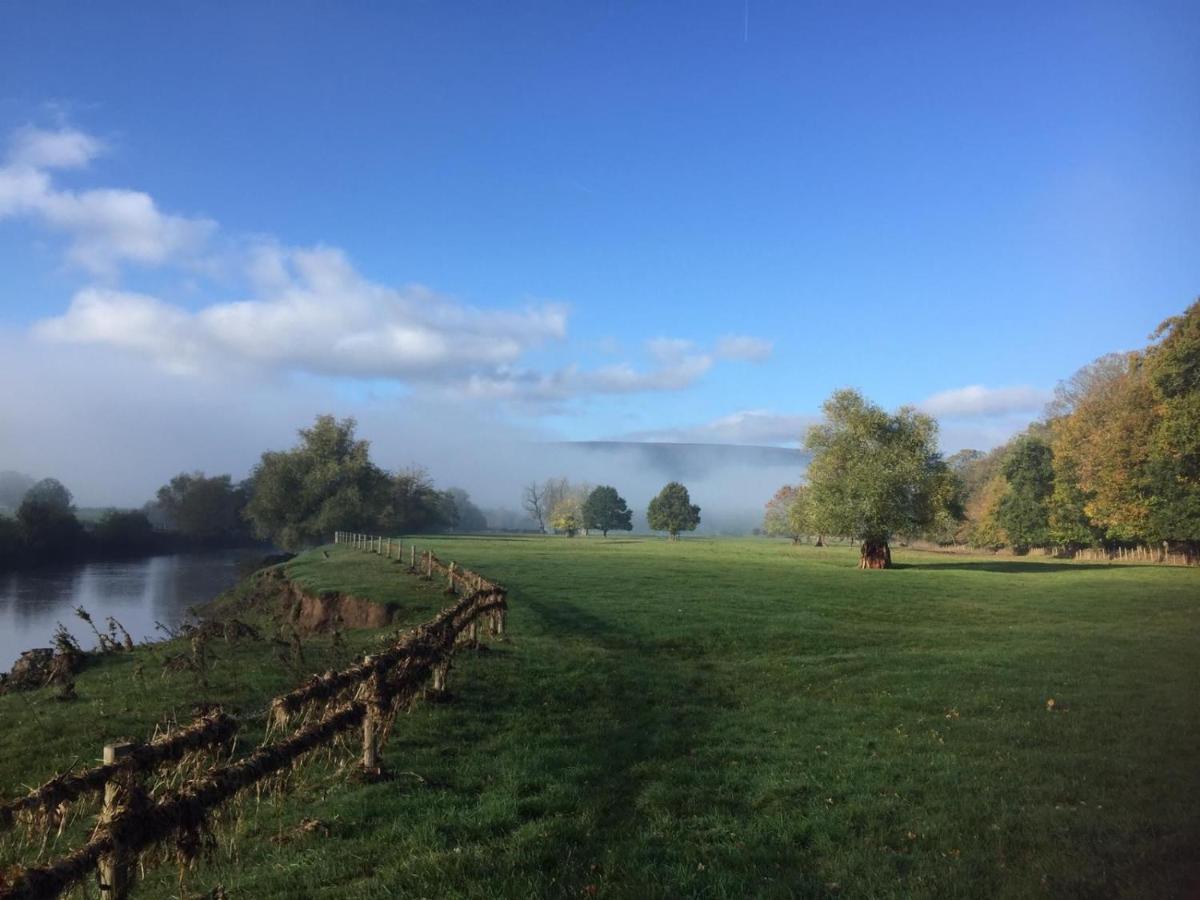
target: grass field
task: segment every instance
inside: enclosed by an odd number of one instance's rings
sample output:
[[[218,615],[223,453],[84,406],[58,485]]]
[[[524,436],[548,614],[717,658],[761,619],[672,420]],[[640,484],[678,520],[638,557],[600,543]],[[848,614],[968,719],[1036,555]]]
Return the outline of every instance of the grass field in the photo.
[[[399,721],[384,758],[397,777],[382,784],[351,784],[324,763],[304,770],[287,796],[242,804],[236,837],[184,880],[192,896],[222,884],[232,897],[1191,897],[1200,886],[1200,578],[1196,570],[961,557],[898,551],[895,571],[859,572],[853,552],[755,540],[432,538],[422,544],[500,580],[510,588],[509,640],[485,653],[462,655],[451,675],[453,702],[423,706]],[[44,694],[0,697],[0,785],[33,782],[77,756],[93,757],[105,738],[143,733],[164,709],[186,710],[198,692],[188,676],[131,675],[157,648],[110,659],[79,677],[79,701],[60,705]],[[426,620],[444,598],[380,558],[338,549],[293,561],[293,576],[307,584],[400,603],[407,621]],[[253,644],[220,649],[204,695],[246,713],[295,679],[290,665]],[[374,636],[360,632],[339,649],[314,639],[304,651],[314,669],[363,648]],[[178,896],[178,870],[153,869],[140,896]],[[323,826],[301,835],[294,828],[306,816]]]

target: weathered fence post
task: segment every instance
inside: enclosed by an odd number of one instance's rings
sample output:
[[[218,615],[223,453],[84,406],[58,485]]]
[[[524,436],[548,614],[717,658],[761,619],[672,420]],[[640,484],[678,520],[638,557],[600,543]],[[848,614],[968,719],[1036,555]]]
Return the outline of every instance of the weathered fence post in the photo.
[[[451,593],[455,593],[454,575],[456,564],[454,561],[450,561],[448,568],[447,592]]]
[[[128,875],[125,862],[119,849],[100,858],[98,866],[100,885],[100,895],[103,900],[124,900],[128,895]],[[105,784],[101,821],[108,824],[116,814],[118,802],[125,787],[117,778],[111,778]],[[105,744],[103,752],[103,764],[111,765],[128,756],[134,745],[128,743]]]
[[[427,569],[426,574],[427,578],[432,579],[433,565],[433,553],[431,550],[426,552]]]
[[[370,677],[367,683],[366,713],[363,720],[363,770],[368,775],[376,774],[380,770],[379,753],[379,730],[382,714],[380,673],[376,670]],[[367,656],[363,662],[373,666],[377,660],[372,656]]]
[[[410,569],[415,572],[416,570],[416,549],[415,544],[410,545]]]

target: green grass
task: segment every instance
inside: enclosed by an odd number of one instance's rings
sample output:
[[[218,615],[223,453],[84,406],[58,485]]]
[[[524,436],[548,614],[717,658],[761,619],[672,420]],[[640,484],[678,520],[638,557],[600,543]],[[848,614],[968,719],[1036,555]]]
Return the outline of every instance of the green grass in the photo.
[[[290,794],[243,804],[232,856],[227,844],[185,879],[194,894],[222,883],[232,896],[263,897],[1023,897],[1188,897],[1200,880],[1200,578],[1194,570],[896,553],[896,571],[858,572],[853,552],[763,541],[437,537],[421,544],[498,579],[510,588],[509,640],[486,653],[461,655],[451,676],[454,702],[423,706],[399,720],[384,756],[397,778],[383,784],[353,784],[326,763],[303,770]],[[105,735],[130,734],[192,698],[186,676],[171,676],[135,693],[129,686],[130,657],[117,657],[80,677],[77,703],[60,705],[41,695],[0,698],[0,783],[31,782],[74,755],[95,755]],[[310,586],[400,603],[416,620],[441,603],[436,590],[381,559],[337,548],[297,559],[292,571]],[[292,679],[249,646],[228,649],[210,681],[246,710]],[[177,870],[153,869],[141,896],[177,895]],[[319,818],[329,833],[292,834],[304,816]],[[314,645],[313,656],[351,651]]]

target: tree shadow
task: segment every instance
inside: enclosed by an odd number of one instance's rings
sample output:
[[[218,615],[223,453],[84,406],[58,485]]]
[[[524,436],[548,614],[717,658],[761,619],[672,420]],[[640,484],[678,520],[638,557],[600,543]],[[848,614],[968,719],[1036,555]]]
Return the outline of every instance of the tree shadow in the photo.
[[[990,560],[981,561],[932,562],[928,563],[894,563],[892,568],[931,571],[951,570],[980,571],[1013,574],[1060,572],[1064,571],[1079,572],[1095,571],[1096,569],[1127,568],[1125,564],[1110,562],[1041,562],[1014,560]]]

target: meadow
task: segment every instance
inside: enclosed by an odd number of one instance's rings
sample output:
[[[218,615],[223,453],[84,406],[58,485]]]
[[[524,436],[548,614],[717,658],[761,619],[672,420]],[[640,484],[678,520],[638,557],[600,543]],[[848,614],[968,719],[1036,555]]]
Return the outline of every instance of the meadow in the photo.
[[[898,550],[894,571],[859,572],[856,551],[750,540],[610,538],[430,537],[417,542],[506,584],[511,604],[507,640],[456,658],[449,702],[423,704],[399,719],[383,756],[394,777],[382,783],[353,783],[327,758],[297,772],[287,793],[246,800],[221,824],[212,858],[185,874],[169,865],[151,869],[137,896],[204,896],[219,884],[233,897],[1190,897],[1200,884],[1200,573],[1190,569],[944,555]],[[56,702],[51,691],[0,697],[0,783],[10,796],[75,759],[92,759],[105,739],[143,735],[166,712],[185,718],[196,700],[218,702],[252,720],[267,696],[296,682],[299,668],[322,669],[372,646],[379,635],[357,631],[336,644],[325,636],[306,640],[303,663],[255,642],[217,646],[203,687],[190,674],[159,674],[169,644],[111,656],[79,675],[75,702]],[[288,565],[292,577],[315,590],[336,590],[401,605],[404,623],[427,620],[445,601],[437,587],[403,575],[394,563],[339,547],[303,555]],[[17,858],[11,838],[0,842],[0,863]]]

